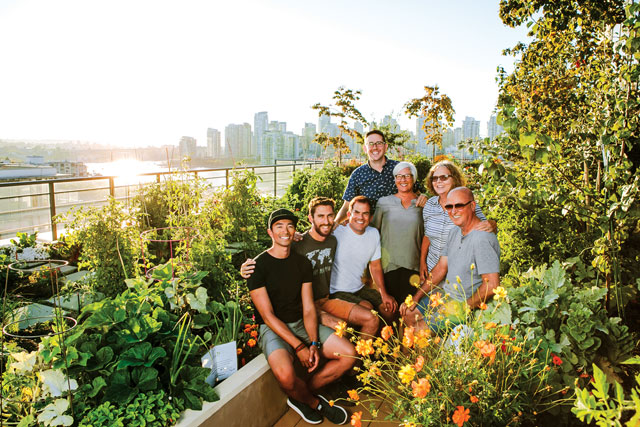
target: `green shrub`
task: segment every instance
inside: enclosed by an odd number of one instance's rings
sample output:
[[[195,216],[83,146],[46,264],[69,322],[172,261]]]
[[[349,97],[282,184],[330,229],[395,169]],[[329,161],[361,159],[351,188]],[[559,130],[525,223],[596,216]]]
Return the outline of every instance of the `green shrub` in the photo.
[[[68,234],[66,239],[71,246],[77,245],[81,247],[78,269],[86,268],[94,272],[94,289],[108,296],[114,296],[125,289],[124,279],[132,277],[136,269],[136,264],[139,253],[139,242],[140,230],[136,217],[131,213],[120,203],[111,197],[106,206],[100,207],[90,207],[73,210],[67,215],[72,218],[67,225]],[[57,221],[66,221],[65,217],[57,217]]]

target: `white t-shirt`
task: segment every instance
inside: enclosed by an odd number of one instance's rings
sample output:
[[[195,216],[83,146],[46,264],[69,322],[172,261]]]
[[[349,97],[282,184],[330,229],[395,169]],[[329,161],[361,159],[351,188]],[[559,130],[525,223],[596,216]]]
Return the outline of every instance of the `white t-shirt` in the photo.
[[[370,226],[367,227],[362,235],[356,234],[349,225],[344,226],[338,226],[333,233],[338,242],[331,274],[330,290],[331,294],[339,291],[346,292],[357,292],[364,286],[361,278],[370,261],[374,261],[381,258],[380,237],[378,230]]]

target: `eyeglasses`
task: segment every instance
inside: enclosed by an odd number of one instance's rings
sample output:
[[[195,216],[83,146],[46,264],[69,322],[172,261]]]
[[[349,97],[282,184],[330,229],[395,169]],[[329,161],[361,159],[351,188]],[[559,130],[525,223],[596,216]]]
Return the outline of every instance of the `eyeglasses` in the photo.
[[[452,177],[452,175],[448,174],[449,175],[445,174],[446,175],[433,176],[432,175],[431,180],[432,182],[436,182],[438,181],[443,182]]]
[[[412,180],[413,176],[412,174],[398,174],[394,177],[398,180],[406,179],[407,180],[411,178]]]
[[[473,201],[471,200],[465,203],[448,204],[444,206],[444,207],[446,211],[450,211],[454,208],[457,210],[459,210],[468,205]]]
[[[386,142],[382,141],[377,141],[373,142],[367,142],[366,144],[371,147],[378,146],[376,147],[382,146],[386,144]]]

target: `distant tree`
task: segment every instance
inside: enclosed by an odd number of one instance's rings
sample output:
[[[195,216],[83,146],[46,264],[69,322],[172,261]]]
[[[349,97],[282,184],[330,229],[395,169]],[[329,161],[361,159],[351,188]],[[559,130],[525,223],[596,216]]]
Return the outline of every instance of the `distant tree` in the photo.
[[[432,160],[435,156],[435,146],[442,148],[442,142],[444,131],[453,125],[455,110],[453,109],[451,99],[445,94],[440,95],[438,85],[433,87],[429,86],[425,86],[425,95],[421,98],[415,98],[411,100],[404,105],[405,112],[410,118],[423,116],[425,119],[422,127],[425,132],[426,136],[425,140],[427,144],[433,144]]]
[[[354,139],[357,143],[362,144],[364,140],[362,134],[348,125],[347,119],[359,122],[363,125],[367,125],[368,121],[355,106],[355,102],[360,99],[361,90],[353,90],[340,86],[334,93],[333,97],[334,103],[326,106],[319,103],[314,104],[311,108],[317,111],[319,116],[335,117],[339,119],[338,127],[340,130],[339,136],[331,136],[324,132],[318,132],[313,142],[320,144],[325,149],[329,146],[333,146],[338,154],[340,165],[342,162],[342,156],[351,152],[343,136],[347,135]]]

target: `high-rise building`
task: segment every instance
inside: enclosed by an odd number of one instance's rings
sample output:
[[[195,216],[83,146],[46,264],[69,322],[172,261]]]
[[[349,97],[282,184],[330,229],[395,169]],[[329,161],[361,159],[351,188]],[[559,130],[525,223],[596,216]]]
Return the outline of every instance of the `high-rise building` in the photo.
[[[196,150],[197,143],[196,139],[192,137],[187,136],[182,136],[179,143],[180,158],[189,157],[193,158],[197,157],[197,148]]]
[[[219,159],[223,153],[221,143],[221,134],[217,129],[209,128],[207,130],[207,156],[211,158]]]
[[[300,153],[303,158],[312,158],[319,157],[319,145],[313,142],[316,132],[316,125],[312,123],[305,123],[305,126],[302,130],[300,140],[300,148],[302,152]]]
[[[383,119],[381,124],[384,126],[389,126],[389,129],[393,132],[399,132],[400,128],[400,127],[396,120],[390,115],[385,115]]]
[[[331,120],[330,116],[326,115],[319,116],[317,132],[320,133],[329,133],[329,129],[328,128],[329,124],[331,124]]]
[[[475,140],[479,139],[479,134],[480,122],[471,117],[466,116],[462,124],[462,138],[465,140],[472,139],[470,140]]]
[[[496,114],[492,114],[487,124],[487,133],[490,140],[492,140],[502,133],[503,131],[503,127],[497,124],[496,118]]]
[[[234,161],[251,157],[251,126],[248,122],[241,124],[230,124],[225,127],[225,151],[226,157],[231,157]]]
[[[424,129],[424,125],[426,120],[426,116],[421,116],[416,119],[416,129],[417,149],[418,153],[427,154],[427,146],[426,139],[427,135]]]
[[[252,155],[258,158],[263,161],[262,157],[263,149],[263,140],[264,134],[268,128],[268,112],[259,112],[254,114],[254,135],[252,147]]]

